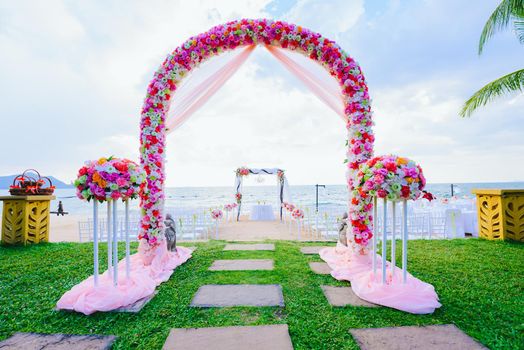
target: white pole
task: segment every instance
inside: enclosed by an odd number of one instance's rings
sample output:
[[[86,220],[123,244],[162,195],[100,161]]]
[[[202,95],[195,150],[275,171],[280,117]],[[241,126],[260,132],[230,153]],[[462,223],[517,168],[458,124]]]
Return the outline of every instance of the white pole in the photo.
[[[215,239],[218,240],[218,219],[216,219],[215,222]]]
[[[111,201],[107,201],[107,248],[108,262],[107,260],[108,266],[108,273],[110,277],[112,274],[112,252],[111,223]]]
[[[98,243],[98,201],[94,198],[93,205],[93,230],[94,236],[93,234],[94,254],[94,286],[97,287],[98,285],[99,270]]]
[[[130,277],[130,248],[129,229],[130,231],[129,222],[129,200],[125,200],[125,230],[126,250],[126,276],[128,280]]]
[[[117,200],[114,200],[113,203],[113,218],[112,216],[113,222],[112,228],[113,230],[113,280],[114,286],[118,286],[118,230],[117,232],[118,228],[117,222],[118,218],[117,211]]]
[[[300,241],[301,237],[301,220],[299,219],[297,219],[297,223],[298,227],[297,225],[298,233],[298,238]]]
[[[402,265],[403,279],[403,283],[407,283],[407,243],[408,237],[407,216],[407,201],[403,199],[403,219],[402,240]]]
[[[396,212],[396,203],[394,200],[392,203],[392,213],[393,217],[392,222],[392,230],[391,251],[391,262],[390,260],[391,265],[391,269],[392,277],[394,277],[395,268],[396,264]]]
[[[372,261],[373,275],[373,279],[375,278],[376,272],[376,235],[378,231],[377,228],[378,221],[377,210],[377,197],[373,197],[373,228],[372,247],[373,245],[372,254]]]
[[[386,284],[386,274],[387,250],[386,252],[387,246],[387,200],[385,197],[383,200],[383,222],[382,243],[382,252],[381,256],[382,260],[382,284]]]

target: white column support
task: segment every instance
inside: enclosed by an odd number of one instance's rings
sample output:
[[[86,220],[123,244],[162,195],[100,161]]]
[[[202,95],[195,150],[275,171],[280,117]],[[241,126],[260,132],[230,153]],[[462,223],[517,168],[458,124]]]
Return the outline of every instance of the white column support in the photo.
[[[377,201],[377,196],[373,197],[373,224],[372,251],[372,263],[373,275],[373,279],[375,279],[376,271],[376,250],[377,246],[376,239],[376,235],[378,234],[377,225],[378,227],[378,222]]]
[[[403,206],[402,229],[402,273],[403,283],[407,283],[407,245],[408,237],[407,214],[407,201],[403,200]]]
[[[117,205],[118,200],[117,202],[116,198],[113,202],[113,214],[112,218],[113,222],[112,227],[113,232],[112,236],[113,240],[113,282],[114,286],[118,286],[118,224]]]
[[[93,201],[93,233],[94,255],[94,286],[97,287],[98,285],[99,271],[98,240],[98,202],[95,198]]]
[[[216,219],[215,222],[215,239],[218,240],[218,227],[219,223],[217,222],[220,220]]]
[[[393,214],[392,223],[392,228],[391,249],[391,262],[390,260],[392,279],[394,276],[396,264],[396,226],[397,228],[396,221],[396,201],[392,201],[392,216]]]
[[[297,219],[297,224],[298,236],[298,240],[301,240],[301,219]]]
[[[382,264],[382,284],[386,284],[386,280],[387,264],[386,266],[387,258],[387,204],[387,200],[385,197],[383,200],[383,214],[382,237],[382,252],[381,256]]]
[[[129,224],[129,200],[125,200],[125,223],[124,227],[125,231],[125,251],[126,255],[125,259],[126,269],[126,276],[128,280],[130,277],[130,240],[129,233],[130,229]]]
[[[111,239],[112,234],[111,225],[112,227],[111,212],[111,201],[107,201],[107,223],[106,227],[107,231],[107,253],[108,257],[107,261],[108,267],[108,273],[110,277],[112,274],[112,237]]]

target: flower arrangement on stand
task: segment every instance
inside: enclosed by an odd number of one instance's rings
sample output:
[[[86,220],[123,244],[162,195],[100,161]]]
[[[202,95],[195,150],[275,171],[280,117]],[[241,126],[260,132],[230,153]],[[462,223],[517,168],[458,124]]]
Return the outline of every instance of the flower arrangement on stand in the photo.
[[[118,257],[117,214],[117,202],[120,198],[125,204],[126,262],[126,276],[130,277],[130,262],[129,257],[130,253],[129,240],[129,200],[137,198],[145,187],[145,174],[139,165],[127,159],[109,157],[87,162],[79,169],[77,178],[74,183],[76,189],[77,197],[88,202],[93,200],[94,234],[94,282],[96,287],[98,280],[98,203],[107,202],[107,221],[108,233],[107,237],[108,251],[108,270],[113,277],[116,287],[118,279]]]
[[[223,215],[223,214],[222,210],[218,209],[213,209],[211,212],[211,216],[214,221],[215,219],[215,239],[218,239],[218,224],[221,219],[222,219]]]
[[[394,272],[396,229],[396,203],[401,200],[403,204],[402,242],[404,283],[406,281],[407,269],[407,201],[420,198],[426,183],[421,167],[407,158],[394,155],[373,157],[361,167],[359,173],[359,195],[365,194],[373,199],[373,220],[377,219],[377,198],[383,199],[382,257],[382,279],[384,284],[391,279]],[[374,231],[370,236],[365,232],[356,232],[353,238],[353,244],[362,247],[366,246],[369,240],[372,239],[373,276],[376,274],[376,247],[377,241],[376,236],[378,229],[373,222]],[[389,278],[386,273],[387,219],[387,201],[392,202],[393,217],[391,246],[391,273]]]
[[[304,217],[304,211],[299,208],[295,208],[291,213],[292,217],[296,220],[297,224],[298,235],[298,239],[301,239],[301,232],[302,220]]]
[[[232,203],[224,205],[224,209],[226,213],[226,222],[229,222],[230,220],[230,218],[229,213],[238,206],[237,203]]]

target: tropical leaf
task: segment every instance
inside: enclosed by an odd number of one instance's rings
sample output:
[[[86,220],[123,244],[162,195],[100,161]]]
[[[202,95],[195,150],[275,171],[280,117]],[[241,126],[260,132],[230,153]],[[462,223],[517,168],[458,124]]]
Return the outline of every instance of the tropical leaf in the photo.
[[[520,19],[524,19],[524,0],[503,0],[491,15],[483,28],[479,42],[478,51],[479,55],[481,54],[487,41],[497,32],[501,30],[506,29],[512,20]]]
[[[483,106],[494,99],[503,95],[519,91],[524,92],[524,69],[522,69],[506,75],[487,84],[469,98],[464,105],[460,113],[461,117],[469,117],[478,107]]]
[[[521,44],[524,44],[524,20],[514,21],[514,29],[517,36]]]

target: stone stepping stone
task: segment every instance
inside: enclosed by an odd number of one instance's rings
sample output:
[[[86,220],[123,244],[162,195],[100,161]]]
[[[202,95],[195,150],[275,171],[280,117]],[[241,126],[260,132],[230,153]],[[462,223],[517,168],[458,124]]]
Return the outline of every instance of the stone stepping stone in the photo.
[[[404,349],[427,350],[461,350],[465,349],[472,350],[488,349],[467,335],[453,324],[447,325],[415,326],[376,328],[354,329],[349,330],[361,349],[372,350],[389,350]]]
[[[237,260],[215,260],[208,270],[213,271],[231,271],[254,270],[273,270],[274,266],[274,261],[270,259],[247,259],[243,260],[239,259]]]
[[[253,251],[257,250],[262,251],[274,251],[275,249],[275,245],[273,244],[265,244],[260,243],[256,244],[228,244],[224,247],[224,251]]]
[[[307,247],[303,247],[299,250],[304,254],[319,254],[319,251],[325,248],[327,248],[330,246],[305,246]]]
[[[310,262],[309,265],[311,269],[314,273],[324,275],[328,275],[331,273],[331,269],[327,263],[321,262]]]
[[[207,285],[201,286],[195,295],[190,305],[193,307],[221,307],[244,306],[284,306],[284,301],[281,286],[268,284],[263,285],[249,284],[237,284],[233,285]]]
[[[288,331],[288,326],[284,324],[278,325],[248,326],[219,327],[203,328],[186,328],[172,329],[162,349],[167,350],[239,350],[243,349],[256,350],[293,350],[293,346]]]
[[[114,312],[133,313],[137,313],[141,311],[145,306],[150,301],[155,297],[158,292],[156,289],[155,292],[152,294],[136,301],[135,303],[115,309]]]
[[[354,293],[351,287],[321,286],[323,292],[330,305],[337,307],[343,307],[348,305],[362,307],[379,307],[379,305],[373,304],[361,299],[356,295]]]
[[[116,338],[115,336],[85,335],[53,334],[23,333],[15,333],[14,335],[4,341],[0,341],[0,349],[21,350],[38,350],[42,349],[51,350],[82,350],[86,349],[93,350],[101,350],[110,349]]]

